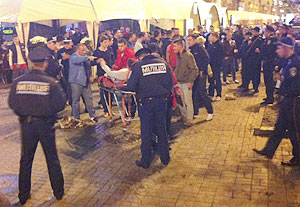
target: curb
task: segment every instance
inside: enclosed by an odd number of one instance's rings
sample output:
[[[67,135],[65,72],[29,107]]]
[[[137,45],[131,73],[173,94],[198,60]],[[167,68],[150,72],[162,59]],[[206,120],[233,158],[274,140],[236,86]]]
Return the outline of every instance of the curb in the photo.
[[[254,131],[254,136],[270,136],[274,129],[274,127],[268,127],[262,126],[263,118],[265,111],[267,106],[263,107],[260,108],[257,118],[257,121],[255,122]]]

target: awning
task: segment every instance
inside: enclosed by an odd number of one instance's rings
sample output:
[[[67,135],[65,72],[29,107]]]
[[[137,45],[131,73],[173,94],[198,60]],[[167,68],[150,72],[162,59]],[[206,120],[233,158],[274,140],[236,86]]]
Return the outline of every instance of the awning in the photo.
[[[113,19],[133,19],[137,20],[141,19],[145,19],[145,13],[144,13],[142,4],[140,0],[113,1],[105,0],[92,0],[92,2],[94,6],[96,14],[99,20],[102,21]]]
[[[60,20],[61,26],[71,23],[83,21],[98,21],[92,4],[90,0],[32,0],[13,0],[15,1],[13,6],[8,6],[12,4],[11,0],[0,0],[0,22],[17,22],[21,23],[36,22],[41,23],[47,25],[51,24],[51,20]]]
[[[180,16],[180,18],[175,18],[178,20],[190,19],[191,17],[191,13],[193,12],[194,6],[197,6],[196,2],[198,1],[196,0],[184,0],[186,1],[178,0],[170,0],[170,7],[174,8],[179,14]],[[170,9],[168,8],[164,8],[164,10]],[[173,19],[175,19],[174,17]]]
[[[145,11],[145,15],[147,19],[152,19],[156,20],[161,19],[183,19],[183,18],[180,13],[180,11],[173,5],[175,4],[174,0],[139,0],[142,2],[143,10]]]
[[[229,21],[230,20],[232,15],[236,20],[272,20],[279,19],[279,17],[275,15],[273,15],[261,13],[250,12],[244,11],[229,10],[227,11],[228,17]]]

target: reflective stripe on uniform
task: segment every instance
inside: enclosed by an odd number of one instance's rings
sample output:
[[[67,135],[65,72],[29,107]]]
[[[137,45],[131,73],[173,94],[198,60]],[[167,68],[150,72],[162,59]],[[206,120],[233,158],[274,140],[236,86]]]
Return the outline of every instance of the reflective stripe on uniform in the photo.
[[[34,81],[21,81],[17,83],[16,90],[16,94],[23,94],[40,95],[49,95],[50,89],[50,83]]]
[[[167,73],[167,68],[165,64],[163,63],[157,63],[153,64],[150,64],[141,66],[143,75],[144,76],[152,75],[157,74],[162,74]]]

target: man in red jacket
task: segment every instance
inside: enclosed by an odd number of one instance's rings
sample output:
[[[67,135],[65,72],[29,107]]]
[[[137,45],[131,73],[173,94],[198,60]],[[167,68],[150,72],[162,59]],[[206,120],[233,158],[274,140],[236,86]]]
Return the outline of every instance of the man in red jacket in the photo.
[[[113,64],[113,69],[115,70],[119,70],[123,68],[128,68],[128,59],[136,59],[134,50],[133,50],[127,46],[127,42],[124,38],[120,38],[122,39],[118,40],[118,45],[117,58],[114,65]]]

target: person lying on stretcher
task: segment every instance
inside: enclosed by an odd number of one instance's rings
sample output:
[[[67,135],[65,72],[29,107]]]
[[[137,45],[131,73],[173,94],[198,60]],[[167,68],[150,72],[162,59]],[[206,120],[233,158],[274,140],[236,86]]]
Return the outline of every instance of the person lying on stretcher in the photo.
[[[100,60],[99,58],[100,64],[102,68],[106,73],[105,75],[110,78],[115,79],[118,81],[127,81],[130,71],[130,69],[129,68],[125,68],[115,71],[117,70],[113,70],[108,66],[107,65],[104,59],[101,58]]]
[[[103,70],[105,71],[105,75],[99,78],[98,80],[99,84],[101,83],[105,86],[111,88],[117,88],[122,90],[123,91],[128,91],[126,85],[132,66],[138,61],[134,59],[129,59],[128,62],[128,68],[123,68],[117,71],[113,70],[108,66],[107,65],[104,59],[100,59],[98,60]],[[136,111],[136,106],[134,98],[129,94],[123,94],[125,98],[127,111],[130,111],[129,114],[124,115],[127,116],[125,117],[129,116],[134,119]]]

